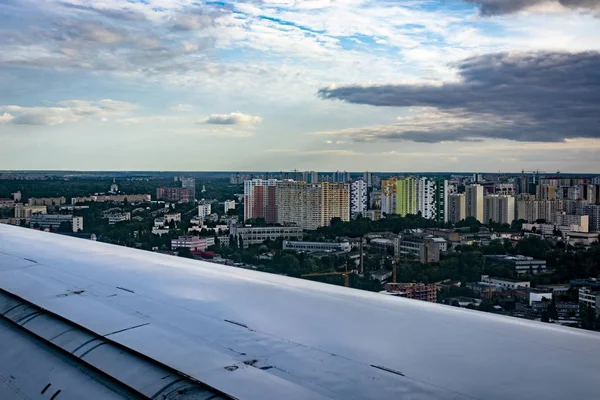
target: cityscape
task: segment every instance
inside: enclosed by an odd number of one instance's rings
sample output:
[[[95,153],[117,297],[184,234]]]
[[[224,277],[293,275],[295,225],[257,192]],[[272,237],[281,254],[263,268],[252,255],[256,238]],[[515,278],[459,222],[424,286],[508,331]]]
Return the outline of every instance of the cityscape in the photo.
[[[600,365],[600,0],[0,0],[0,400],[397,400],[597,400]]]
[[[0,177],[0,222],[34,229],[172,255],[376,292],[382,295],[401,297],[587,329],[600,329],[600,244],[600,176],[529,171],[512,174],[482,173],[410,174],[297,171],[274,173],[112,173],[68,173],[4,171]]]

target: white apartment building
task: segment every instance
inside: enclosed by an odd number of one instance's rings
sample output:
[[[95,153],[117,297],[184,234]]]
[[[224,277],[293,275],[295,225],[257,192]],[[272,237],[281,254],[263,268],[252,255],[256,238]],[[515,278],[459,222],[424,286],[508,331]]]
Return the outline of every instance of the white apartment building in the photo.
[[[465,195],[466,203],[466,211],[467,217],[473,217],[482,223],[487,223],[484,219],[484,195],[483,186],[476,184],[466,186],[466,191]]]
[[[553,223],[557,212],[562,212],[564,208],[564,200],[542,200],[520,199],[517,202],[517,209],[516,218],[525,220],[529,222],[534,222],[538,220],[544,220],[549,223]]]
[[[211,203],[209,202],[202,202],[202,203],[198,205],[198,216],[203,218],[208,216],[212,213],[211,208]]]
[[[515,217],[515,196],[493,195],[484,196],[484,218],[483,222],[487,224],[491,220],[492,222],[504,224],[511,224]]]
[[[433,219],[439,222],[448,222],[448,181],[423,177],[416,180],[416,192],[417,212],[420,212],[422,217],[428,219]]]
[[[367,184],[364,180],[360,179],[351,183],[350,188],[350,210],[351,218],[355,219],[359,213],[364,216],[364,214],[367,210]]]
[[[236,206],[236,204],[235,200],[228,200],[224,201],[224,212],[226,215],[228,211],[231,210],[235,210]]]

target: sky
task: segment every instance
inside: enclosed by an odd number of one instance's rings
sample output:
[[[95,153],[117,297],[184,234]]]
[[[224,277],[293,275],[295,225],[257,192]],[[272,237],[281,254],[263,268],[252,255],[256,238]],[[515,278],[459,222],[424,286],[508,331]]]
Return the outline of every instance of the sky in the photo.
[[[165,0],[0,0],[0,169],[210,171],[310,170],[385,171],[456,171],[513,172],[529,170],[600,173],[600,0],[234,0],[212,1]]]

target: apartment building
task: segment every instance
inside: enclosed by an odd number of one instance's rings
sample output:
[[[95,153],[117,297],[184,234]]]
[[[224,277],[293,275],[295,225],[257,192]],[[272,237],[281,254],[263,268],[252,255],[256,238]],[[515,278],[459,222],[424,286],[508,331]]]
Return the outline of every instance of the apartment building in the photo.
[[[513,196],[495,195],[489,195],[484,197],[484,223],[488,223],[490,221],[503,224],[511,224],[515,217],[515,199]]]
[[[396,214],[403,216],[410,214],[417,214],[417,179],[411,177],[397,180],[396,201]]]
[[[437,222],[448,222],[448,180],[428,178],[423,177],[416,180],[416,199],[417,213],[420,213],[423,218],[431,219]]]
[[[276,186],[276,196],[277,222],[284,225],[293,225],[312,230],[322,226],[328,226],[332,218],[339,218],[343,221],[350,221],[350,185],[343,183],[324,183],[310,184],[305,182],[283,181]]]
[[[360,179],[351,183],[350,188],[350,210],[351,218],[354,219],[360,214],[362,217],[367,210],[367,184],[364,180]]]
[[[466,218],[466,194],[450,194],[448,197],[448,220],[451,222],[456,223]]]
[[[244,220],[259,218],[264,218],[267,223],[276,223],[277,219],[276,202],[275,189],[279,181],[275,179],[253,179],[244,182]]]
[[[467,217],[472,217],[482,223],[486,222],[484,219],[484,193],[483,186],[478,184],[474,184],[472,185],[466,186],[465,201],[466,199],[466,211]]]
[[[37,213],[46,214],[47,212],[47,206],[43,205],[25,205],[19,203],[15,204],[14,213],[15,218],[20,219],[29,219],[32,215]]]
[[[392,214],[396,213],[396,195],[398,186],[397,185],[397,178],[394,177],[386,180],[382,180],[381,184],[381,188],[380,203],[381,212],[387,214]]]

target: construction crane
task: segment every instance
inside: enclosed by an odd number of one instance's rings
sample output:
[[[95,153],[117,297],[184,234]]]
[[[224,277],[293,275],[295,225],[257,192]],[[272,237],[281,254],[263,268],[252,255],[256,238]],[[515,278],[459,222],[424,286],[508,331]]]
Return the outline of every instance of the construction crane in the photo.
[[[343,276],[344,278],[344,285],[345,287],[349,287],[349,275],[347,262],[344,266],[346,271],[342,272],[336,272],[314,273],[304,274],[300,277],[306,278],[311,277],[332,276]]]

